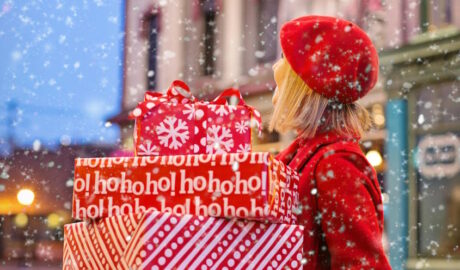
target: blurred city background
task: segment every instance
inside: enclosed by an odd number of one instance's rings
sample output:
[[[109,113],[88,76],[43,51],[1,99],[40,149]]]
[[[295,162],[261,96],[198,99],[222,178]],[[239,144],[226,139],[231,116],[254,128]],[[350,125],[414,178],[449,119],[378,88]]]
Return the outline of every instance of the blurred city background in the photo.
[[[454,0],[160,0],[92,1],[17,1],[8,0],[0,2],[0,74],[0,269],[28,268],[39,269],[61,268],[64,225],[70,221],[74,157],[133,155],[132,122],[127,115],[143,97],[145,91],[164,91],[174,79],[181,79],[188,83],[197,98],[208,100],[227,87],[235,86],[240,89],[247,103],[257,108],[262,114],[264,125],[263,136],[256,139],[255,151],[278,152],[290,143],[295,134],[269,133],[266,127],[272,110],[271,98],[275,86],[271,66],[280,56],[278,32],[283,22],[299,16],[310,14],[336,16],[353,21],[365,30],[374,42],[380,55],[380,75],[378,84],[360,103],[370,111],[375,127],[362,138],[362,149],[377,171],[383,193],[385,217],[385,247],[394,269],[460,269],[460,1]]]

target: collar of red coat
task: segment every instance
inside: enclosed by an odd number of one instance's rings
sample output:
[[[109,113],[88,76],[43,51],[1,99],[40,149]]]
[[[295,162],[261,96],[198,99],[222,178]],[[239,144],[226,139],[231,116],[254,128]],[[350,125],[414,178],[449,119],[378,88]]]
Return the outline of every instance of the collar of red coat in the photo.
[[[302,165],[303,161],[308,160],[316,151],[319,148],[326,145],[337,142],[342,141],[358,143],[360,136],[344,135],[340,134],[335,131],[327,131],[320,133],[316,134],[313,138],[305,138],[299,137],[292,142],[288,147],[277,155],[276,158],[292,168],[297,170],[302,168],[297,168]]]

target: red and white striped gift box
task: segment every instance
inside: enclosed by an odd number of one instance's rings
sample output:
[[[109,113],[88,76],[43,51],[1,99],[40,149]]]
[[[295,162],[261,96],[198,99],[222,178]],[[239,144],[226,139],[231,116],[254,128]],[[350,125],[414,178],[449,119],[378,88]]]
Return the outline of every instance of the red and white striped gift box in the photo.
[[[131,230],[124,225],[120,224],[128,220],[126,216],[107,218],[102,221],[88,224],[80,223],[65,225],[65,246],[64,269],[224,269],[301,269],[303,233],[303,227],[299,225],[271,224],[252,221],[187,215],[180,216],[167,213],[151,211],[144,214],[140,221],[135,218],[130,224],[137,223],[135,231],[130,235]],[[91,236],[92,226],[106,233],[106,237]],[[108,250],[113,250],[112,256]],[[134,215],[129,215],[131,220]]]
[[[129,269],[124,259],[123,255],[132,235],[138,227],[139,223],[143,217],[142,213],[110,217],[90,222],[82,222],[64,225],[64,244],[63,269]]]

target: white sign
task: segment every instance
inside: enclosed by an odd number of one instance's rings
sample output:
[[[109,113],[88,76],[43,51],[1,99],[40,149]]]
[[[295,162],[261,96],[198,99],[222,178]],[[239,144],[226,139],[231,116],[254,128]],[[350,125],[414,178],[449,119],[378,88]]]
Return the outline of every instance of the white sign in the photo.
[[[423,137],[423,139],[419,141],[418,148],[417,159],[419,167],[419,171],[424,177],[431,178],[447,178],[455,176],[460,170],[460,139],[454,134],[449,133],[441,135],[428,135]]]

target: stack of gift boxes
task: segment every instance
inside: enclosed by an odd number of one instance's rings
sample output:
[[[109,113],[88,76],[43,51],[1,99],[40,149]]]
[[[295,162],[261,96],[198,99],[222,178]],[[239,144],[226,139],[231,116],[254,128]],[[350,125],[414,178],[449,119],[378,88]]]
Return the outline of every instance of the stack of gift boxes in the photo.
[[[176,80],[165,94],[147,93],[144,99],[132,113],[136,120],[134,139],[136,157],[96,158],[78,158],[75,162],[75,172],[72,215],[74,219],[82,221],[64,225],[64,269],[301,269],[303,228],[296,224],[295,210],[297,206],[299,177],[296,173],[273,158],[272,154],[261,152],[251,152],[251,127],[260,123],[260,114],[245,103],[236,89],[225,90],[219,97],[210,102],[197,101],[191,94],[186,84]],[[227,97],[236,97],[239,105],[228,105]]]

